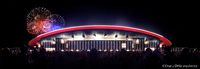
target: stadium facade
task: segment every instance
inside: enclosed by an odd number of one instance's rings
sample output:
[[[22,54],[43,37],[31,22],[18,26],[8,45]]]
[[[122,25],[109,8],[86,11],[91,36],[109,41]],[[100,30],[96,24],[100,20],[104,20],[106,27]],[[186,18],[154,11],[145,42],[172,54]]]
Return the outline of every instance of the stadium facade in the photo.
[[[170,46],[173,44],[169,40],[161,35],[157,34],[156,33],[141,29],[132,27],[121,26],[109,25],[87,25],[83,26],[77,26],[64,28],[56,30],[39,35],[31,40],[30,42],[29,40],[29,45],[30,47],[39,48],[43,48],[47,51],[89,51],[93,49],[95,49],[98,51],[120,51],[123,49],[127,51],[143,51],[148,48],[149,48],[153,50],[161,48],[166,46]]]

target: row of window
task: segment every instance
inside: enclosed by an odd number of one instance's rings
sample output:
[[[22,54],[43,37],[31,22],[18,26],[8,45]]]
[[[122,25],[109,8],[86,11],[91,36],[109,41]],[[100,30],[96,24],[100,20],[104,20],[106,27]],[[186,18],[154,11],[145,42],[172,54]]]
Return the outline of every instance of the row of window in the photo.
[[[43,47],[48,49],[49,48],[55,48],[55,50],[60,50],[58,51],[63,50],[89,50],[93,49],[102,50],[119,50],[123,49],[128,50],[144,50],[144,48],[148,47],[152,47],[154,48],[160,44],[157,42],[152,42],[148,44],[144,44],[144,40],[139,40],[140,43],[137,44],[135,39],[135,41],[129,40],[87,40],[67,41],[63,42],[63,43],[58,40],[57,39],[55,44],[53,44],[50,42],[43,42],[42,45]]]

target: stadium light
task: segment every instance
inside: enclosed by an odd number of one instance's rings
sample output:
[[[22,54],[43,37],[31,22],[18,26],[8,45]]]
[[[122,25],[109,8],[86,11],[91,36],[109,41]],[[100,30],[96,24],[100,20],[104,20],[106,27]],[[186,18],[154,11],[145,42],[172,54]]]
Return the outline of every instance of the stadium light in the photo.
[[[145,40],[147,41],[144,41],[144,44],[149,44],[149,41]]]
[[[56,44],[56,42],[55,41],[51,41],[51,44]]]
[[[87,49],[87,51],[90,51],[90,49]]]
[[[114,51],[112,50],[111,48],[110,52]]]
[[[130,51],[128,48],[126,51]]]
[[[55,48],[45,48],[46,51],[55,51]]]
[[[116,51],[119,51],[117,48]]]
[[[161,49],[163,47],[163,43],[160,43],[159,46]]]
[[[42,46],[38,45],[38,49],[39,48]]]
[[[40,43],[37,43],[38,48],[42,47],[41,46]]]
[[[136,39],[136,44],[139,44],[139,39]]]
[[[61,51],[62,52],[64,52],[63,48]]]
[[[34,51],[30,49],[29,52],[30,52]]]
[[[64,39],[61,39],[60,42],[62,44],[64,44],[65,40],[64,42]]]
[[[156,49],[152,47],[153,48],[149,48],[153,51]]]

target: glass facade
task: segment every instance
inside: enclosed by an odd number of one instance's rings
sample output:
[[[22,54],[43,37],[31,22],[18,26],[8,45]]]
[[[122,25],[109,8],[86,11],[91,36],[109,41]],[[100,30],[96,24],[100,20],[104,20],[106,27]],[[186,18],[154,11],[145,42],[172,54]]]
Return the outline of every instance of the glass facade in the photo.
[[[65,32],[57,34],[44,38],[40,41],[40,45],[48,51],[90,51],[91,49],[95,49],[98,51],[119,51],[123,49],[124,49],[127,51],[143,51],[147,48],[155,49],[155,48],[159,47],[160,41],[159,39],[144,34],[132,32],[127,31],[113,30],[83,30],[79,31]]]

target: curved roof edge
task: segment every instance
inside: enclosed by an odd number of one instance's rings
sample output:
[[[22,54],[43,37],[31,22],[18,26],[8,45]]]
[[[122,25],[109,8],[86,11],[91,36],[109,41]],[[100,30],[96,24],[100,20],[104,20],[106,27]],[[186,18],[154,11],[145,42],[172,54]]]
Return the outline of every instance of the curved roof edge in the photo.
[[[39,35],[31,40],[30,40],[28,44],[29,46],[33,46],[37,44],[39,40],[40,40],[45,37],[56,34],[64,32],[67,32],[79,30],[96,29],[106,29],[121,30],[133,32],[136,32],[152,36],[157,38],[161,40],[164,44],[164,45],[168,46],[172,45],[171,41],[168,40],[168,39],[161,35],[156,33],[141,29],[132,27],[121,26],[111,25],[86,25],[84,26],[80,26],[68,27],[56,30],[49,32]]]

